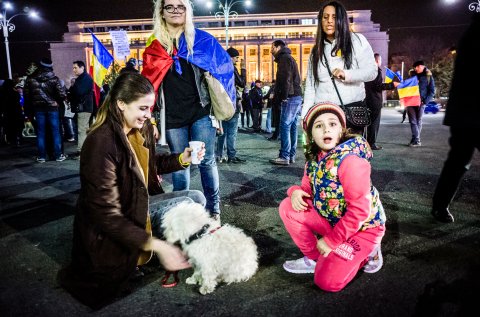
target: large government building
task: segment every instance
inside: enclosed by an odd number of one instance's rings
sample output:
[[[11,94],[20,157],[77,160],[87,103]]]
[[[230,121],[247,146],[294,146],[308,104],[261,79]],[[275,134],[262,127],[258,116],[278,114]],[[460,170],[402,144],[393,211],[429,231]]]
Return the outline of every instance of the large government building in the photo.
[[[317,28],[317,12],[301,12],[303,13],[259,14],[238,15],[235,19],[230,19],[228,30],[228,45],[236,48],[246,63],[248,82],[258,79],[269,82],[275,77],[276,66],[270,53],[271,42],[276,39],[281,39],[285,40],[299,66],[301,76],[305,79],[309,55],[314,44]],[[153,25],[152,19],[133,19],[131,20],[120,20],[77,22],[68,22],[68,32],[63,35],[63,42],[50,44],[51,54],[57,76],[69,83],[72,76],[72,62],[76,60],[84,60],[89,67],[92,59],[92,41],[90,30],[102,41],[106,48],[112,52],[113,48],[109,31],[114,30],[126,30],[130,43],[130,55],[127,59],[131,57],[141,60],[147,40],[152,33]],[[362,34],[368,39],[374,51],[379,53],[387,61],[389,36],[386,32],[380,30],[380,25],[371,21],[371,10],[356,10],[348,12],[352,30]],[[217,19],[213,16],[200,16],[194,18],[195,26],[208,32],[215,36],[222,45],[226,45],[226,33],[224,19]],[[126,60],[116,60],[120,65],[124,65]]]

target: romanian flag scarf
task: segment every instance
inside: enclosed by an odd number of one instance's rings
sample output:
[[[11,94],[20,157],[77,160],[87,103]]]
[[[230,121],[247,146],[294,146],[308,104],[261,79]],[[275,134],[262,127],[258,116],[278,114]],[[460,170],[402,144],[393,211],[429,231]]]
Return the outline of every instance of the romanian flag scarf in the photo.
[[[182,58],[202,69],[211,73],[213,77],[220,82],[230,97],[233,105],[235,105],[236,95],[234,80],[234,73],[233,64],[230,57],[224,49],[212,35],[199,29],[195,29],[195,37],[193,49],[193,54],[188,55],[187,44],[183,33],[179,40],[178,49],[170,56],[153,34],[149,39],[146,48],[143,54],[143,67],[142,75],[149,79],[157,92],[165,76],[173,64],[176,72],[182,74],[179,58]]]

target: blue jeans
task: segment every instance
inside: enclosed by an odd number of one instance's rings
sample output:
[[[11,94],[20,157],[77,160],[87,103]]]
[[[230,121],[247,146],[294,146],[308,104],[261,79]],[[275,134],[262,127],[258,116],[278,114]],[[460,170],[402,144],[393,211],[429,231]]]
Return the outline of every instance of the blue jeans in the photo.
[[[49,126],[52,134],[54,154],[56,159],[60,157],[61,153],[61,139],[59,125],[59,115],[58,111],[48,111],[44,112],[35,112],[35,116],[37,124],[37,139],[38,157],[41,158],[46,159],[46,148],[45,144],[46,138],[51,136],[46,136],[46,129],[47,125]]]
[[[297,133],[298,117],[301,111],[302,99],[301,95],[289,98],[286,102],[281,102],[280,128],[281,148],[279,153],[279,157],[287,160],[294,159],[296,155],[297,139]]]
[[[227,121],[222,121],[223,135],[218,136],[216,150],[216,157],[221,158],[223,157],[223,151],[226,139],[227,150],[227,154],[228,158],[232,158],[236,157],[236,140],[237,136],[238,126],[239,113],[235,113],[231,119]]]
[[[182,153],[185,148],[189,146],[188,141],[204,141],[206,152],[204,158],[199,166],[203,191],[207,202],[206,209],[212,213],[220,213],[219,200],[219,179],[217,167],[215,159],[215,150],[216,128],[212,126],[211,118],[207,115],[196,121],[190,125],[179,128],[166,130],[166,137],[171,153]],[[183,170],[172,173],[173,191],[189,190],[190,181],[190,167]]]
[[[416,143],[421,142],[420,137],[421,132],[422,128],[422,120],[424,112],[425,106],[426,105],[423,105],[419,106],[411,106],[407,107],[407,112],[410,124],[412,135],[411,143]]]
[[[149,202],[149,209],[153,235],[156,237],[162,238],[163,234],[163,228],[161,227],[163,215],[170,209],[174,207],[183,202],[198,203],[205,207],[206,202],[205,198],[202,192],[195,190],[187,190],[185,191],[181,191],[161,194],[150,197]]]
[[[268,108],[268,110],[266,120],[266,127],[265,132],[271,133],[272,131],[272,124],[271,126],[272,120],[272,108]]]

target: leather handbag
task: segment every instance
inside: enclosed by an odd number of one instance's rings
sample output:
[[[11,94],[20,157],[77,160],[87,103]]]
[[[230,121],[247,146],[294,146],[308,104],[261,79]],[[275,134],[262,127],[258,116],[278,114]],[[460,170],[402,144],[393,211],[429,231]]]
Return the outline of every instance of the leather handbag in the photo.
[[[326,57],[324,52],[325,64],[337,94],[340,101],[340,106],[344,112],[347,120],[347,126],[356,129],[363,129],[371,124],[370,111],[366,104],[364,100],[351,103],[344,105],[342,99],[340,95],[331,71]]]
[[[208,72],[204,73],[207,84],[212,106],[213,112],[216,119],[225,121],[231,119],[235,113],[235,106],[232,102],[228,94],[220,82],[215,78]]]

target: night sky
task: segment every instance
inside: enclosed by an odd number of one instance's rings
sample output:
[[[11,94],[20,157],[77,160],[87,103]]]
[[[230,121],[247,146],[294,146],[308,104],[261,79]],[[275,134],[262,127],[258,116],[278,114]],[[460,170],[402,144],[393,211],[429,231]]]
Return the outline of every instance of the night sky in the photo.
[[[10,52],[13,73],[24,73],[28,64],[32,61],[37,61],[45,56],[49,56],[48,49],[50,42],[61,41],[63,33],[67,31],[67,21],[81,21],[144,18],[150,18],[152,14],[152,0],[40,0],[18,1],[13,0],[17,12],[26,6],[36,9],[41,16],[41,20],[33,21],[25,16],[17,17],[11,21],[16,25],[16,30],[9,34]],[[423,41],[433,40],[441,43],[446,48],[456,45],[459,36],[468,25],[471,14],[467,5],[477,0],[401,0],[397,1],[387,0],[342,0],[347,10],[362,9],[372,10],[372,19],[374,23],[379,23],[382,31],[387,31],[390,36],[390,54],[402,49],[401,45],[408,37],[418,38],[418,45],[422,45]],[[252,13],[275,13],[317,11],[322,0],[304,0],[300,1],[286,0],[253,0],[254,5],[246,11],[242,5],[235,6],[239,14]],[[7,78],[5,47],[2,42],[0,50],[0,78]],[[208,11],[203,9],[201,0],[195,0],[195,15],[209,15]]]

